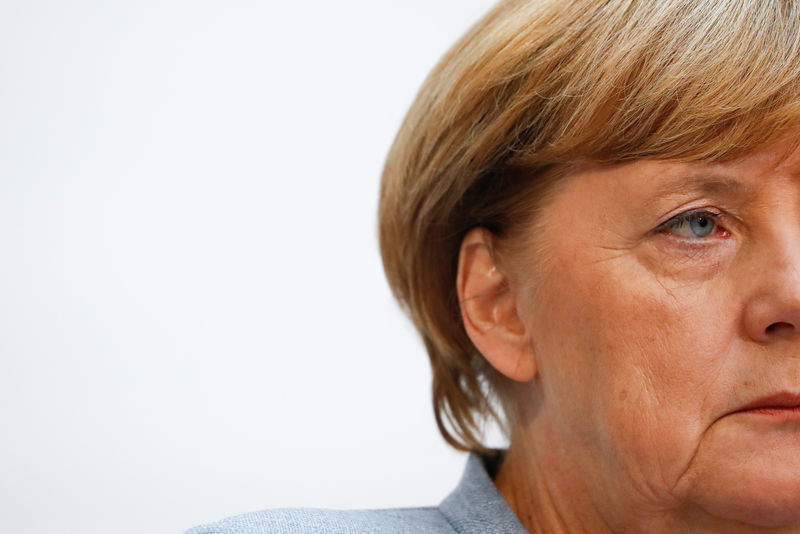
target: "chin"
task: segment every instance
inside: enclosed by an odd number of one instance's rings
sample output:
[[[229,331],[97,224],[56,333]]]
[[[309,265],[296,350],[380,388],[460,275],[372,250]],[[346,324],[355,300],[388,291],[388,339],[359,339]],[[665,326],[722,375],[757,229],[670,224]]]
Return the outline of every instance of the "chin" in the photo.
[[[774,527],[800,525],[800,459],[794,457],[790,462],[776,466],[773,457],[768,464],[754,460],[737,467],[733,466],[725,473],[714,474],[710,472],[705,473],[695,486],[692,499],[706,513],[719,519],[761,527]]]
[[[717,519],[761,527],[800,525],[800,429],[797,422],[776,422],[770,417],[742,415],[722,418],[704,435],[683,478],[685,496],[706,514]]]

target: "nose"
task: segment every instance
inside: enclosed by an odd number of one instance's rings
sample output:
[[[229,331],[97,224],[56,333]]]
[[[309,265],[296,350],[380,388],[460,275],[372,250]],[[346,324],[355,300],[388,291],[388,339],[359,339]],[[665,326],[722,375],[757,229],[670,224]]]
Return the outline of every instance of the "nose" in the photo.
[[[797,337],[800,333],[800,239],[796,239],[793,246],[781,247],[777,255],[775,248],[768,253],[769,260],[755,276],[758,280],[758,289],[746,305],[744,317],[745,329],[749,337],[759,343],[768,343],[776,340]]]

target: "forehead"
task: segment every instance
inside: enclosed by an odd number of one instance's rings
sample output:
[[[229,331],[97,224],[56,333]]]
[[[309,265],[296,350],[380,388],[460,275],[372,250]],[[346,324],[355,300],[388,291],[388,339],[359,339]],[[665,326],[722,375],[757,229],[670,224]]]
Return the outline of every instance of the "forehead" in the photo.
[[[800,171],[800,147],[797,140],[786,140],[781,142],[775,143],[731,161],[709,165],[712,169],[755,177],[771,173],[796,174]]]
[[[759,197],[759,191],[779,181],[800,179],[800,149],[789,143],[776,143],[765,148],[725,162],[692,162],[664,159],[646,159],[614,164],[589,164],[574,168],[554,183],[540,199],[539,209],[528,221],[527,227],[537,232],[546,224],[555,220],[564,221],[564,217],[583,219],[598,210],[608,214],[621,210],[630,215],[638,213],[644,218],[675,208],[685,201],[705,197],[741,202]]]
[[[800,173],[800,149],[790,143],[781,143],[771,145],[736,159],[720,163],[712,163],[696,162],[692,163],[666,162],[661,163],[665,168],[664,176],[654,175],[654,188],[650,192],[653,196],[665,195],[677,190],[685,193],[689,192],[717,196],[752,193],[757,186],[769,184],[770,180],[779,177],[797,178]]]
[[[748,194],[755,186],[768,183],[771,178],[781,177],[800,178],[800,150],[795,143],[782,142],[773,144],[735,159],[723,162],[690,162],[666,159],[647,159],[610,165],[588,165],[569,174],[570,178],[587,177],[595,182],[596,188],[619,193],[633,189],[642,191],[655,198],[676,193],[693,193],[713,195]]]

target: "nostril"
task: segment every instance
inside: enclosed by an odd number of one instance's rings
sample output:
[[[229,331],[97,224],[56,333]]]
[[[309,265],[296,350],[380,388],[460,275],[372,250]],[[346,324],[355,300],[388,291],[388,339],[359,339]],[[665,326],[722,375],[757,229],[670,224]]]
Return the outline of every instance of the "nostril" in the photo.
[[[782,330],[791,330],[795,327],[792,324],[784,322],[777,322],[769,325],[766,329],[766,333],[773,333]]]

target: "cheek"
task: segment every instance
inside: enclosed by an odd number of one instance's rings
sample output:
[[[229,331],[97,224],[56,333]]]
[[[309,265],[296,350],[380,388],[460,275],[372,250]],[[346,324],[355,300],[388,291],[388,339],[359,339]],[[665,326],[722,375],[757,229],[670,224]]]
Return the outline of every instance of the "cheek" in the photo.
[[[677,478],[691,458],[704,431],[713,420],[715,383],[721,380],[735,322],[725,318],[724,299],[708,285],[668,285],[631,261],[620,258],[617,262],[584,263],[588,268],[555,271],[538,299],[546,313],[533,314],[531,324],[546,402],[550,399],[556,422],[561,420],[561,430],[577,443],[599,452],[612,469],[627,473],[641,484],[645,484],[642,473],[650,471],[662,481]]]

